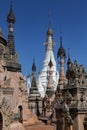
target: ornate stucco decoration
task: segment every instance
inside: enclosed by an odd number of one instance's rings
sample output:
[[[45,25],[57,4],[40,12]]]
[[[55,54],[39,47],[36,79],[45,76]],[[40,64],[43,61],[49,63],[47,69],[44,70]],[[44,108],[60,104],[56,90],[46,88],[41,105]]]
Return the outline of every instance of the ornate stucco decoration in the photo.
[[[4,97],[2,92],[0,92],[0,111],[3,117],[3,127],[9,127],[9,126],[11,122],[12,116],[13,114],[11,108],[8,104],[8,102],[5,97]]]

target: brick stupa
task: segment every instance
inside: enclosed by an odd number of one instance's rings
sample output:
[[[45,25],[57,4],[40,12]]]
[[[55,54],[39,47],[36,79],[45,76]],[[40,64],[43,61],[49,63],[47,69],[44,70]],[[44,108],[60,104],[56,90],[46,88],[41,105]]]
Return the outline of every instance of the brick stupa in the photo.
[[[28,95],[26,89],[26,81],[21,72],[21,64],[19,64],[17,56],[17,54],[15,51],[14,39],[14,35],[13,26],[15,22],[15,18],[14,14],[12,10],[12,6],[11,4],[10,11],[7,17],[8,27],[9,31],[8,32],[8,40],[6,41],[4,37],[1,28],[0,31],[0,130],[9,130],[13,128],[15,121],[15,124],[17,124],[17,126],[21,126],[20,129],[22,130],[22,125],[24,129],[24,125],[35,124],[36,121],[37,123],[37,119],[36,115],[32,115],[30,110],[28,108]],[[21,125],[18,124],[22,123],[21,124]],[[16,127],[16,125],[14,126]],[[13,126],[12,125],[13,123]]]

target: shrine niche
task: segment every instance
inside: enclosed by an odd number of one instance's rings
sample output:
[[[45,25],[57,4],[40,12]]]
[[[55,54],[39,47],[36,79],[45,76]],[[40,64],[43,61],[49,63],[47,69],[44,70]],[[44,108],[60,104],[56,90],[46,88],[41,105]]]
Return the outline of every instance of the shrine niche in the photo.
[[[22,123],[23,123],[23,109],[21,105],[17,108],[19,108],[19,122]]]
[[[3,118],[1,112],[0,113],[0,130],[2,130],[3,126]]]

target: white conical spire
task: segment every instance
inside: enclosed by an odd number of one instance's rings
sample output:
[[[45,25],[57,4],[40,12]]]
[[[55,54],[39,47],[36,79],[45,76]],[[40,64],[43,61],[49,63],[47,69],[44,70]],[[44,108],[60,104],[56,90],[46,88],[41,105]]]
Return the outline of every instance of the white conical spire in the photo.
[[[47,82],[47,73],[49,66],[48,65],[50,61],[50,57],[51,59],[53,64],[52,68],[53,74],[52,73],[53,78],[54,86],[55,91],[58,83],[59,75],[59,73],[57,71],[55,58],[54,57],[54,51],[53,53],[54,45],[53,36],[53,32],[50,26],[47,31],[47,39],[45,44],[46,46],[46,53],[45,58],[43,62],[43,67],[41,72],[39,76],[40,83],[38,80],[37,84],[38,82],[38,86],[39,92],[40,92],[42,97],[44,97],[45,92],[46,92],[47,84],[48,80]],[[44,92],[42,91],[43,89],[44,91]]]
[[[26,87],[27,85],[27,89],[28,95],[31,87],[30,74],[27,76],[27,83]]]

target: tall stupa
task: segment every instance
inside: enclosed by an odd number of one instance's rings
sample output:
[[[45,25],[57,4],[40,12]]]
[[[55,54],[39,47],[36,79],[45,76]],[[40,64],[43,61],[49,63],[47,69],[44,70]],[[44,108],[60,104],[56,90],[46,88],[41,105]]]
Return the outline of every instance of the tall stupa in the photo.
[[[43,66],[41,72],[39,73],[37,83],[38,89],[42,97],[46,96],[45,95],[45,94],[47,87],[47,81],[48,83],[47,76],[49,68],[49,67],[50,58],[53,64],[52,69],[53,74],[52,75],[54,86],[54,90],[56,90],[58,82],[59,76],[59,72],[57,70],[56,63],[54,55],[54,45],[53,32],[51,27],[49,27],[47,31],[47,35],[46,33],[47,37],[46,42],[45,41],[46,51],[45,58],[43,62]]]

